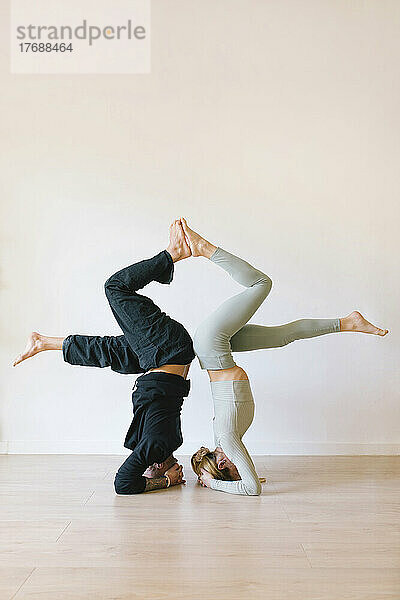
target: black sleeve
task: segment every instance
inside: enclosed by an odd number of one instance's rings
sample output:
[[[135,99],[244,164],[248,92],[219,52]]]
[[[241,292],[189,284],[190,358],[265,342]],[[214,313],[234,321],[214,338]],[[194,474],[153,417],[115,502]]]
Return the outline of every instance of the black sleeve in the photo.
[[[161,449],[158,444],[146,439],[139,443],[130,455],[120,467],[115,477],[114,483],[114,487],[117,494],[127,495],[132,494],[138,494],[145,491],[146,483],[147,479],[143,475],[147,467],[157,462],[163,462],[167,457],[166,452]]]
[[[138,455],[137,449],[136,448],[121,466],[116,474],[114,482],[114,487],[117,494],[129,495],[130,494],[136,494],[144,492],[146,484],[146,479],[143,475],[143,473],[146,469],[148,465],[144,465]]]

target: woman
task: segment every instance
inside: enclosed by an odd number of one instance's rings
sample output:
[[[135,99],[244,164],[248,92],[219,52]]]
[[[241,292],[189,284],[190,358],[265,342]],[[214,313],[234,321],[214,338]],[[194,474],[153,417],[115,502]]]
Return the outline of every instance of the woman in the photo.
[[[260,481],[250,456],[241,439],[252,423],[254,415],[254,402],[248,378],[244,370],[235,363],[232,353],[284,346],[295,340],[315,337],[330,333],[352,331],[384,336],[388,332],[372,325],[356,310],[343,319],[303,319],[280,326],[270,327],[246,324],[266,298],[272,287],[272,282],[269,277],[241,259],[213,245],[189,228],[185,219],[180,219],[193,256],[203,256],[224,270],[237,282],[247,289],[227,300],[200,325],[194,337],[194,347],[202,369],[206,369],[209,375],[214,406],[213,428],[216,448],[212,451],[203,447],[192,456],[191,464],[202,485],[213,489],[235,494],[250,495],[259,495],[261,491]]]

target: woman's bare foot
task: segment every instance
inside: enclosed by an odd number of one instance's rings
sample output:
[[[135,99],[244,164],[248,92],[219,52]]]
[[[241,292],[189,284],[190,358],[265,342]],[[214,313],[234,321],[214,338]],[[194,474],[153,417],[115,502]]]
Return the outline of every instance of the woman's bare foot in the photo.
[[[388,333],[388,329],[381,329],[372,324],[364,318],[361,313],[357,311],[353,311],[351,314],[344,318],[340,319],[340,331],[346,331],[359,332],[376,335],[384,336]]]
[[[32,357],[38,353],[47,350],[62,350],[63,344],[65,337],[51,337],[42,335],[36,332],[32,332],[28,339],[26,347],[24,352],[19,355],[13,362],[14,367],[28,358]]]
[[[44,343],[43,336],[36,332],[32,332],[28,339],[26,347],[24,352],[17,356],[12,365],[15,366],[27,359],[44,350]]]
[[[184,232],[191,250],[192,256],[196,257],[201,256],[208,258],[210,258],[217,248],[212,244],[206,240],[201,236],[188,227],[187,223],[185,218],[181,218],[181,221]]]
[[[169,244],[167,250],[172,258],[173,262],[177,262],[181,260],[191,256],[191,250],[186,240],[182,226],[180,220],[176,220],[170,227],[170,237]]]

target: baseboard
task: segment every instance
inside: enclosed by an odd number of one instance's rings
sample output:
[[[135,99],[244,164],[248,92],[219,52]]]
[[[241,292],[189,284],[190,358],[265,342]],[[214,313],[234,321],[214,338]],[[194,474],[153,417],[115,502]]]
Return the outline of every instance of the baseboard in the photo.
[[[400,443],[358,443],[336,442],[277,442],[273,443],[263,442],[255,442],[247,444],[251,454],[256,455],[379,455],[400,455]],[[17,441],[0,441],[0,454],[108,454],[123,455],[129,452],[123,448],[121,441],[65,440],[51,440]],[[188,441],[178,450],[177,454],[184,455],[190,455],[207,441]]]

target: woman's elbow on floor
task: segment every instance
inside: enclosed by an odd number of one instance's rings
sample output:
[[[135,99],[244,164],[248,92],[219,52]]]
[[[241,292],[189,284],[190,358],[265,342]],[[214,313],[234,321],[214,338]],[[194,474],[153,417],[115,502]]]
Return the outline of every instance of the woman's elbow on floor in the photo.
[[[262,489],[261,484],[258,480],[257,484],[256,482],[246,487],[246,489],[247,495],[252,496],[257,496],[261,495]]]

